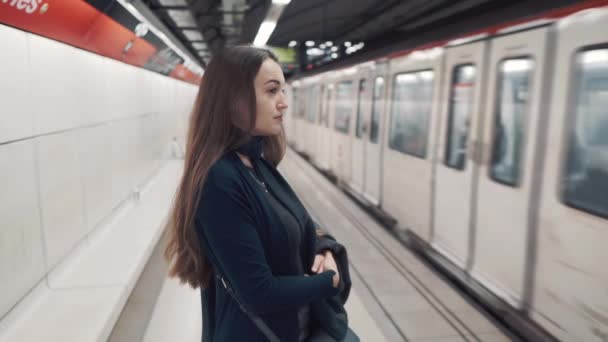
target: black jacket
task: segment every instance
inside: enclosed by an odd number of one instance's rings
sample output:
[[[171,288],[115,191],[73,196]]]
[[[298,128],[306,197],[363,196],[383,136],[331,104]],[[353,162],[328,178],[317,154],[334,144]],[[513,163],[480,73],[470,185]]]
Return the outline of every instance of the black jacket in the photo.
[[[316,226],[293,191],[278,171],[262,158],[252,160],[266,182],[269,189],[305,229],[302,260],[307,260],[306,271],[311,269],[315,253],[328,248],[334,252],[341,274],[341,283],[338,290],[332,286],[333,270],[308,276],[298,275],[289,259],[287,233],[262,190],[252,177],[248,176],[248,170],[235,152],[229,152],[212,166],[203,187],[202,198],[196,214],[196,228],[202,247],[212,264],[227,280],[239,299],[249,311],[256,313],[282,341],[297,341],[299,332],[297,310],[310,302],[313,322],[339,341],[345,336],[347,329],[347,317],[343,306],[350,290],[350,281],[345,249],[329,237],[320,240],[315,232]],[[264,336],[227,293],[219,281],[214,280],[202,293],[203,323],[203,342],[229,341],[267,341]]]

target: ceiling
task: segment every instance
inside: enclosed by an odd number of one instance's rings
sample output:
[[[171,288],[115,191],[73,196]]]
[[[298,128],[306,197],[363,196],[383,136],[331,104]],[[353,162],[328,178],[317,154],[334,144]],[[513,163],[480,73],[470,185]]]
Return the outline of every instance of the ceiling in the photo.
[[[286,47],[290,44],[298,51],[298,63],[302,72],[309,72],[336,67],[342,64],[379,56],[384,54],[430,42],[439,39],[446,39],[508,21],[537,15],[548,10],[574,4],[582,1],[566,0],[292,0],[284,9],[268,42],[269,46]],[[204,66],[215,51],[225,46],[253,42],[259,27],[266,17],[272,4],[272,0],[145,0],[143,1]],[[332,42],[324,45],[321,54],[320,50],[314,57],[306,53],[311,48],[320,48],[323,42]],[[346,53],[347,47],[343,44],[352,45],[362,42],[358,51]],[[306,46],[306,41],[312,41],[313,46]]]

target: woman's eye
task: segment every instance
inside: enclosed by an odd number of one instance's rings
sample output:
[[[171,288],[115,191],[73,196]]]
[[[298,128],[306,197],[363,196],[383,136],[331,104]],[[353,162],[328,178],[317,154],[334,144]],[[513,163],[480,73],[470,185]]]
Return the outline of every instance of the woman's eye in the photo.
[[[272,94],[276,94],[279,90],[278,88],[273,88],[268,91]]]

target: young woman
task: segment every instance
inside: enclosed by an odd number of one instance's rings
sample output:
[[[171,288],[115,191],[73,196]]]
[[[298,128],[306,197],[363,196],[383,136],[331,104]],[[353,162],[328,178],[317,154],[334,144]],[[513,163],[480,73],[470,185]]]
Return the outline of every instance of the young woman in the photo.
[[[276,169],[286,150],[282,119],[287,105],[284,92],[285,80],[276,57],[270,51],[247,46],[239,46],[226,49],[213,57],[206,70],[191,118],[186,146],[185,168],[168,224],[169,238],[165,256],[171,263],[170,274],[193,287],[202,289],[203,341],[327,341],[358,340],[348,328],[343,305],[351,289],[344,249],[329,236],[318,237],[315,225],[294,192]]]

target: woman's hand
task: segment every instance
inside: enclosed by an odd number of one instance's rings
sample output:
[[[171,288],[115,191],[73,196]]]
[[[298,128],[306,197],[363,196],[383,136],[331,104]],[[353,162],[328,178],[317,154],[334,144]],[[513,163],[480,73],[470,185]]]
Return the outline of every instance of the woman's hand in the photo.
[[[327,270],[331,270],[335,272],[335,274],[333,277],[333,285],[336,289],[338,287],[340,280],[340,276],[338,270],[338,268],[332,253],[330,251],[326,251],[323,255],[319,254],[316,255],[313,263],[312,270],[315,273],[321,273]]]

